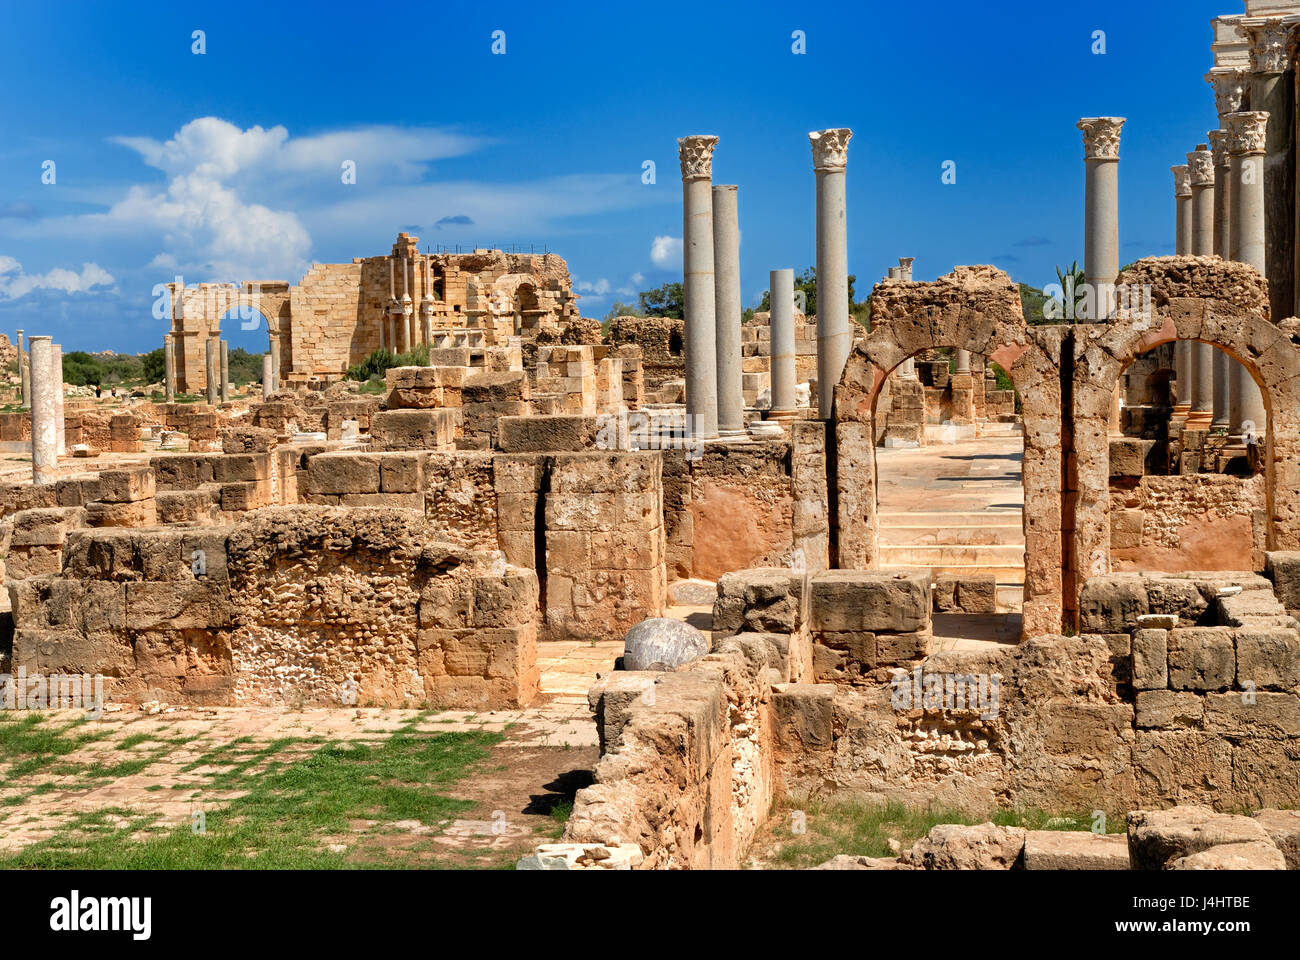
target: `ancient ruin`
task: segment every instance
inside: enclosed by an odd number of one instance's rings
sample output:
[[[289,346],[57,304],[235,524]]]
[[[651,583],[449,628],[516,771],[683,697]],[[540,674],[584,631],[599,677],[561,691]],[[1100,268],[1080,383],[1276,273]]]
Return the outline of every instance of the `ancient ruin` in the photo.
[[[161,400],[79,397],[63,389],[61,347],[37,331],[0,341],[0,363],[15,363],[0,441],[29,457],[31,474],[0,484],[5,606],[0,675],[93,677],[121,711],[211,716],[318,709],[322,716],[503,717],[525,725],[558,706],[591,752],[561,834],[510,851],[521,869],[727,869],[773,862],[777,811],[813,796],[988,816],[992,811],[1096,812],[1101,822],[1070,829],[940,823],[887,858],[843,854],[825,869],[1300,869],[1300,220],[1296,220],[1296,65],[1300,9],[1248,0],[1247,14],[1216,19],[1212,83],[1222,126],[1175,150],[1174,254],[1121,263],[1119,204],[1125,118],[1079,118],[1085,194],[1082,276],[1030,318],[1020,288],[996,265],[960,265],[922,281],[906,256],[871,288],[868,322],[851,313],[846,195],[853,130],[831,127],[773,148],[808,150],[807,194],[815,199],[816,313],[796,294],[794,264],[771,264],[767,307],[744,319],[739,275],[745,205],[761,186],[714,184],[729,144],[713,134],[678,139],[684,232],[682,317],[583,318],[565,260],[554,252],[433,252],[402,231],[388,254],[314,266],[298,283],[169,284]],[[233,384],[222,326],[243,315],[268,331],[261,384]],[[388,365],[378,393],[347,375],[370,356],[408,356],[419,347],[428,363]]]

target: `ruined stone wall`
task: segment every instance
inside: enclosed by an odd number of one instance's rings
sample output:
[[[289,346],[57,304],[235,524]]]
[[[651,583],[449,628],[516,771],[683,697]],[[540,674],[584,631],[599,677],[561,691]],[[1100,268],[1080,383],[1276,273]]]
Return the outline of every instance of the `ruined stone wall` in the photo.
[[[605,749],[594,771],[595,784],[579,791],[562,840],[569,843],[615,845],[634,842],[644,855],[638,869],[738,869],[770,806],[775,782],[772,744],[771,688],[767,678],[769,649],[760,639],[736,638],[720,643],[711,654],[672,673],[616,673],[596,685],[589,697]]]
[[[931,804],[982,813],[995,806],[1120,811],[1135,806],[1198,802],[1223,810],[1294,804],[1300,799],[1300,780],[1293,767],[1300,748],[1300,635],[1266,580],[1253,574],[1210,574],[1195,576],[1093,578],[1084,589],[1081,637],[1038,636],[1016,647],[935,653],[881,681],[855,674],[775,687],[776,745],[783,778],[790,789],[834,788],[876,794],[913,805]]]
[[[641,350],[645,390],[649,395],[658,392],[666,381],[682,380],[685,375],[684,321],[670,318],[634,317],[615,317],[610,323],[608,338],[613,347],[636,346]]]
[[[15,629],[13,664],[32,673],[103,673],[112,699],[157,699],[188,704],[317,703],[401,706],[425,703],[479,710],[527,704],[537,693],[536,638],[537,586],[535,576],[480,553],[436,541],[421,517],[400,510],[288,507],[251,513],[230,529],[77,530],[69,534],[62,572],[9,582]]]
[[[1114,571],[1263,570],[1267,531],[1265,477],[1246,478],[1207,474],[1171,477],[1148,476],[1126,481],[1112,478],[1110,511],[1111,527],[1111,560]]]

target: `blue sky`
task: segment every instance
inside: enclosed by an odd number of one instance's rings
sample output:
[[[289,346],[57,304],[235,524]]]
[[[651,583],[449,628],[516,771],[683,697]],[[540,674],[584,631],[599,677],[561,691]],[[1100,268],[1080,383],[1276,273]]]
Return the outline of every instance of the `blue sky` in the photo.
[[[901,256],[915,256],[916,279],[931,279],[962,263],[994,263],[1035,287],[1054,280],[1054,265],[1082,258],[1083,166],[1079,116],[1127,116],[1121,156],[1121,260],[1174,252],[1170,169],[1217,124],[1208,70],[1212,16],[1242,11],[1235,0],[1131,0],[804,4],[425,4],[394,8],[350,3],[28,3],[0,0],[0,330],[51,334],[70,349],[141,351],[159,346],[167,324],[152,317],[153,287],[181,274],[187,282],[299,278],[306,265],[386,253],[399,229],[416,233],[424,244],[544,243],[567,259],[589,316],[602,317],[614,301],[680,276],[681,194],[675,138],[698,133],[718,134],[714,182],[739,184],[743,297],[756,303],[773,268],[801,269],[815,262],[814,180],[807,131],[834,126],[853,128],[848,173],[849,257],[860,295]],[[265,350],[265,332],[232,335],[234,345]],[[341,183],[344,160],[356,162],[356,184]],[[1106,55],[1091,53],[1096,30],[1106,31]],[[956,163],[956,184],[941,183],[944,161]],[[806,54],[791,53],[793,31],[806,35]],[[505,31],[505,55],[491,53],[495,30]],[[192,53],[194,30],[205,31],[206,53]],[[656,163],[656,183],[641,182],[646,160]],[[41,183],[45,161],[54,161],[55,183]]]

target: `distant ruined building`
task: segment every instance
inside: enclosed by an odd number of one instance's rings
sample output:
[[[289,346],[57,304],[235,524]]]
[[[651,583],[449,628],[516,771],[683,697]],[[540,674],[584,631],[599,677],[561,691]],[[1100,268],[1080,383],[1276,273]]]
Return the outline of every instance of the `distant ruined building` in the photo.
[[[269,343],[281,384],[288,388],[341,380],[348,368],[379,348],[403,353],[423,344],[435,347],[492,345],[513,337],[535,337],[539,331],[579,318],[566,260],[555,254],[517,254],[483,248],[467,254],[419,253],[418,238],[400,232],[390,255],[354,259],[349,264],[314,264],[298,284],[268,282],[233,284],[168,284],[172,312],[170,332],[175,356],[177,389],[193,393],[205,389],[205,341],[222,337],[221,322],[268,326]]]

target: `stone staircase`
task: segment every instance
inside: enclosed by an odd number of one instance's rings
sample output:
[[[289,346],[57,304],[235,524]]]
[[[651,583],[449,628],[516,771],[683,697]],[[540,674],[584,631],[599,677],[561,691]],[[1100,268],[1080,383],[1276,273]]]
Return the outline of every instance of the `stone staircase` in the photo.
[[[932,576],[994,574],[998,581],[997,598],[999,611],[1020,611],[1023,601],[1025,543],[1022,511],[1018,509],[991,509],[977,512],[883,512],[879,513],[881,562],[883,568],[929,569]]]

